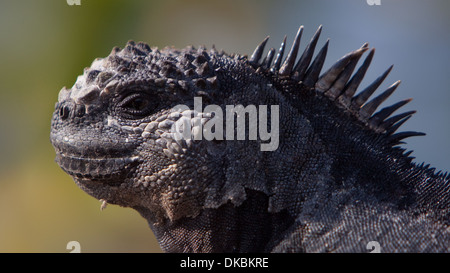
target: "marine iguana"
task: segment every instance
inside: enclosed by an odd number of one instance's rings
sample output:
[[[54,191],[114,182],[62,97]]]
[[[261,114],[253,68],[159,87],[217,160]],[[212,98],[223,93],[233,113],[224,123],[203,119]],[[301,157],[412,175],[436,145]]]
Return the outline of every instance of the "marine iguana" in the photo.
[[[399,128],[415,111],[392,115],[395,111],[411,100],[406,99],[377,111],[381,103],[394,92],[400,82],[396,82],[375,98],[368,100],[391,71],[392,66],[371,84],[355,94],[376,52],[367,45],[345,55],[326,71],[322,72],[329,41],[315,54],[315,49],[322,29],[320,25],[300,57],[299,49],[303,25],[298,31],[291,48],[284,59],[286,36],[278,52],[272,48],[263,56],[268,36],[256,48],[250,57],[201,47],[152,49],[146,43],[129,41],[123,49],[115,47],[107,58],[97,58],[70,89],[64,88],[60,91],[51,123],[51,140],[56,152],[56,161],[75,181],[80,188],[105,204],[110,203],[135,209],[146,219],[164,251],[169,252],[365,252],[374,240],[384,252],[448,252],[450,248],[450,175],[425,165],[412,162],[411,152],[399,146],[405,138],[424,134],[417,132],[397,132]],[[214,123],[215,139],[197,139],[194,126],[221,118],[220,113],[193,108],[196,97],[205,105],[214,105],[224,109],[229,105],[246,107],[237,116],[250,115],[249,105],[279,106],[278,111],[266,109],[272,118],[276,114],[280,120],[265,119],[267,128],[278,129],[278,142],[272,150],[262,151],[261,144],[267,144],[267,139],[250,137],[250,128],[244,129],[244,139],[226,140],[218,123]],[[179,120],[183,122],[178,133],[193,131],[189,138],[181,138],[172,130]],[[367,50],[367,56],[355,72],[358,61]],[[230,125],[237,128],[237,120]],[[183,104],[187,109],[177,107]]]

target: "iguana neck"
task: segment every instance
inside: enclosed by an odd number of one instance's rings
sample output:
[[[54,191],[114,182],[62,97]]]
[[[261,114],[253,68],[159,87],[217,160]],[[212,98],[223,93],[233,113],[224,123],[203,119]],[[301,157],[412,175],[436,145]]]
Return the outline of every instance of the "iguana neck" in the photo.
[[[376,204],[393,208],[403,209],[413,204],[421,206],[416,198],[423,193],[421,187],[423,180],[429,185],[435,184],[436,188],[445,186],[449,189],[449,176],[434,174],[434,170],[426,166],[417,166],[403,149],[392,144],[386,135],[374,132],[345,112],[346,110],[337,107],[334,102],[318,94],[301,97],[302,106],[293,105],[308,122],[311,131],[302,138],[310,139],[311,151],[301,152],[303,164],[307,165],[301,169],[311,174],[304,174],[305,177],[314,177],[315,173],[310,171],[312,165],[317,162],[317,166],[311,169],[323,174],[319,177],[327,182],[326,192],[333,193],[337,203],[345,205],[360,200],[364,200],[371,205]],[[304,188],[311,190],[320,179],[304,179],[303,181],[310,185]],[[319,200],[327,200],[334,201],[327,197]],[[430,197],[429,202],[435,198]]]
[[[267,209],[268,203],[268,197],[263,193],[250,190],[246,191],[247,198],[241,205],[237,206],[230,203],[225,204],[216,209],[205,209],[197,217],[191,218],[184,218],[174,222],[168,221],[163,224],[155,225],[152,219],[152,214],[147,208],[136,208],[148,221],[162,249],[166,252],[256,252],[264,250],[268,251],[279,241],[274,239],[293,223],[293,218],[284,211],[277,213],[269,213]]]

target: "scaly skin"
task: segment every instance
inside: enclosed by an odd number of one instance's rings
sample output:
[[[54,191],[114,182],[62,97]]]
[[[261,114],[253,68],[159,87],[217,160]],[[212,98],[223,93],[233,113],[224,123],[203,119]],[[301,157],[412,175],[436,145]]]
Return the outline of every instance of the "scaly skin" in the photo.
[[[416,166],[407,152],[398,146],[403,138],[422,134],[414,132],[396,132],[399,126],[409,118],[413,112],[390,116],[393,112],[410,100],[405,100],[376,112],[377,107],[398,87],[399,81],[373,100],[366,102],[389,72],[390,68],[372,84],[355,96],[356,91],[374,54],[372,49],[357,72],[353,71],[361,55],[369,49],[367,44],[345,56],[319,78],[329,42],[312,58],[321,28],[316,33],[302,55],[297,59],[302,27],[291,49],[283,61],[284,42],[276,58],[272,48],[262,60],[266,38],[250,57],[191,47],[180,50],[170,48],[152,49],[146,44],[129,42],[124,49],[114,48],[108,57],[95,60],[71,88],[61,90],[52,120],[51,141],[56,151],[56,160],[63,170],[72,176],[79,187],[89,194],[108,203],[136,209],[147,219],[163,250],[171,252],[365,252],[369,241],[378,241],[383,252],[448,252],[450,247],[449,210],[450,206],[449,175],[435,172],[427,166]],[[211,140],[177,139],[172,127],[183,119],[193,124],[210,122],[217,115],[203,108],[208,105],[216,105],[224,109],[229,105],[279,106],[279,144],[273,151],[261,151],[261,145],[269,141],[249,139],[248,131],[244,140],[215,139]],[[195,98],[201,98],[203,109],[194,109]],[[174,107],[185,104],[190,110]],[[275,112],[269,107],[269,119]]]

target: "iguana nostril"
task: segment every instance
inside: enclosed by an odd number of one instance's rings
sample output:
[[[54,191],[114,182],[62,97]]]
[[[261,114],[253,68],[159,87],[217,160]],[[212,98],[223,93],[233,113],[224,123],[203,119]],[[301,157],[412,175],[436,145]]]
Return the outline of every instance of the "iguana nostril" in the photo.
[[[68,118],[70,113],[70,110],[68,106],[62,106],[59,111],[59,115],[62,120],[64,120]]]
[[[59,110],[59,115],[61,119],[61,120],[65,120],[69,118],[70,117],[75,118],[73,117],[77,117],[79,118],[84,116],[86,112],[86,108],[85,105],[81,104],[79,104],[72,107],[65,105],[61,106]]]

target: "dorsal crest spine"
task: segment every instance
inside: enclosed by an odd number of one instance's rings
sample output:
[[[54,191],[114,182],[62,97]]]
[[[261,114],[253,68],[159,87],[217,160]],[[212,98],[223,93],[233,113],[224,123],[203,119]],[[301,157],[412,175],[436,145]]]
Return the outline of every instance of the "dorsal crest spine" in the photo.
[[[401,81],[397,81],[380,94],[371,100],[369,99],[383,82],[394,66],[391,66],[367,87],[355,95],[359,86],[362,81],[375,53],[375,49],[370,50],[368,43],[363,44],[360,48],[345,55],[334,63],[326,72],[322,73],[322,68],[327,54],[329,39],[313,59],[315,49],[323,27],[319,27],[306,47],[298,61],[295,63],[299,50],[301,37],[303,32],[303,26],[300,26],[289,52],[283,62],[283,57],[286,45],[286,35],[283,40],[274,62],[272,62],[275,51],[272,47],[263,59],[263,52],[269,38],[269,35],[257,46],[247,62],[260,72],[270,73],[277,79],[289,79],[309,88],[315,92],[320,93],[332,100],[339,107],[355,116],[370,128],[376,132],[385,134],[392,145],[399,144],[404,138],[426,134],[412,131],[396,133],[398,128],[416,112],[410,111],[390,117],[397,110],[412,100],[407,99],[386,107],[376,112],[378,108],[396,89]],[[353,73],[360,58],[368,49],[369,53],[357,71]]]

